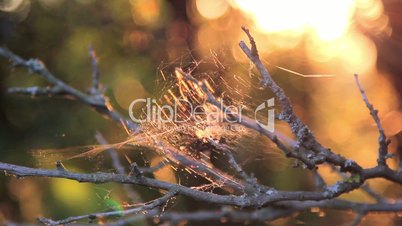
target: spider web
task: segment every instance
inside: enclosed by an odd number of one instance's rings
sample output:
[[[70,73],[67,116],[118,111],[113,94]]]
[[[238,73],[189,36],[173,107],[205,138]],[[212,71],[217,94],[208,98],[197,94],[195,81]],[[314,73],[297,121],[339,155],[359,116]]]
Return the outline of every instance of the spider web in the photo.
[[[212,161],[219,160],[220,155],[214,155],[215,149],[207,143],[209,138],[226,144],[241,157],[244,163],[257,160],[262,162],[266,159],[283,159],[278,152],[272,151],[275,149],[265,137],[257,133],[244,128],[238,125],[231,125],[224,122],[214,123],[190,120],[183,124],[179,124],[172,121],[165,123],[162,128],[154,121],[141,123],[142,132],[138,134],[131,134],[124,142],[108,145],[95,145],[69,148],[61,150],[40,150],[35,152],[36,159],[43,160],[45,156],[47,161],[65,159],[66,153],[74,158],[83,158],[96,162],[101,166],[105,158],[104,151],[111,148],[119,150],[143,147],[152,147],[156,141],[160,144],[174,147],[184,154],[197,159],[204,164],[210,166]],[[253,119],[255,107],[272,97],[272,94],[261,91],[260,77],[254,73],[251,65],[247,65],[236,63],[226,49],[216,51],[211,50],[209,55],[197,60],[196,50],[190,50],[176,59],[167,63],[161,62],[156,71],[155,91],[152,98],[156,100],[156,109],[165,104],[172,104],[175,99],[182,98],[193,104],[202,105],[202,110],[206,112],[211,111],[211,105],[206,102],[204,96],[195,85],[183,79],[177,72],[177,68],[187,73],[191,73],[198,80],[204,80],[215,97],[222,101],[225,105],[242,106],[245,115]],[[179,109],[178,116],[183,118],[189,110],[184,106]],[[147,109],[143,108],[140,114],[142,118],[146,118]],[[184,169],[190,174],[194,172],[191,168]],[[165,156],[162,150],[161,156]]]
[[[217,52],[211,50],[209,55],[199,60],[193,55],[195,51],[190,51],[186,54],[181,56],[175,60],[168,63],[161,63],[158,68],[156,86],[157,91],[154,96],[157,101],[157,105],[170,104],[175,100],[180,98],[185,99],[193,104],[202,105],[204,111],[208,111],[209,106],[204,97],[191,82],[186,81],[176,72],[177,68],[191,74],[199,80],[204,80],[215,97],[221,100],[225,105],[240,106],[244,107],[244,112],[248,117],[253,117],[255,107],[262,103],[273,95],[261,91],[260,80],[258,76],[254,73],[251,66],[244,65],[236,63],[225,50]],[[169,122],[170,126],[160,129],[156,123],[150,122],[141,125],[146,134],[152,137],[157,136],[168,144],[179,148],[183,151],[192,156],[210,158],[205,155],[205,150],[212,149],[205,144],[207,139],[213,139],[219,141],[224,140],[234,151],[242,153],[253,153],[254,158],[258,160],[263,160],[266,158],[279,158],[278,152],[270,151],[266,151],[274,149],[264,137],[257,133],[248,130],[238,125],[229,125],[226,123],[209,124],[205,122],[200,122],[188,121],[184,126],[191,129],[182,130],[183,125],[179,125],[173,122]],[[186,114],[185,109],[178,113]],[[252,147],[260,149],[256,151]],[[145,110],[142,115],[146,115]],[[255,144],[250,146],[251,143]]]

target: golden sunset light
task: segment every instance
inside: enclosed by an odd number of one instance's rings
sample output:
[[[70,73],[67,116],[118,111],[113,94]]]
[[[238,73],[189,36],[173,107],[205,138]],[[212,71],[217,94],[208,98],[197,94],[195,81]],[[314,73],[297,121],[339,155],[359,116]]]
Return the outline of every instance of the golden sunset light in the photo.
[[[400,226],[402,220],[402,0],[126,0],[112,1],[90,0],[0,0],[0,151],[0,225],[137,225],[146,226],[171,225],[190,226],[271,225],[275,226],[308,225]]]
[[[262,32],[269,33],[287,32],[300,33],[304,33],[312,31],[321,39],[326,40],[333,40],[342,36],[348,30],[349,26],[352,22],[352,17],[355,10],[355,2],[352,0],[343,0],[339,1],[329,0],[308,0],[304,1],[294,0],[286,0],[280,1],[270,0],[266,1],[252,0],[234,0],[233,5],[242,11],[254,22],[257,29]]]

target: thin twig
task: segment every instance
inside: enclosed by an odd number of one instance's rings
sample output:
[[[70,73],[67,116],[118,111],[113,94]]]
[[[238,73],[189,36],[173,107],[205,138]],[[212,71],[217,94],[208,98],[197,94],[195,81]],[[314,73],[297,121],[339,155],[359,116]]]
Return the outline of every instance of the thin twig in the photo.
[[[93,94],[97,94],[101,93],[100,90],[100,72],[98,64],[98,60],[95,51],[91,45],[88,47],[88,51],[91,62],[92,68],[92,84],[91,93]]]
[[[115,149],[109,149],[107,151],[111,157],[113,166],[119,174],[127,174],[127,173],[123,166]],[[132,187],[132,186],[126,184],[122,184],[127,194],[130,199],[131,200],[135,202],[139,202],[141,201],[141,197]],[[95,137],[100,144],[104,145],[108,145],[108,143],[101,133],[97,131],[95,135]]]
[[[379,132],[379,136],[378,140],[379,142],[378,157],[377,162],[378,164],[383,166],[387,166],[386,161],[388,153],[388,144],[389,144],[386,137],[380,120],[378,116],[378,112],[369,101],[366,94],[359,81],[358,74],[355,74],[354,77],[359,90],[362,96],[363,100],[370,112],[370,114],[374,120],[376,124],[377,128]]]
[[[139,169],[142,173],[146,173],[151,174],[160,170],[165,166],[167,165],[167,162],[163,160],[162,161],[155,165],[156,166],[148,167],[139,167]]]
[[[126,209],[124,210],[120,210],[105,212],[94,213],[78,216],[69,217],[65,219],[61,220],[55,220],[44,218],[40,218],[37,220],[44,224],[51,225],[63,225],[87,219],[90,223],[97,219],[106,218],[117,216],[121,217],[129,215],[138,213],[144,211],[151,210],[166,203],[170,199],[178,193],[174,190],[172,190],[167,193],[161,197],[144,204],[138,206],[138,207]]]
[[[350,226],[355,226],[359,225],[362,220],[366,214],[366,212],[362,211],[363,212],[359,212],[356,216],[355,219],[351,222]]]
[[[40,96],[60,96],[67,95],[61,88],[57,86],[49,87],[40,87],[35,86],[31,87],[13,87],[8,89],[8,93],[15,94],[33,96],[31,97]]]
[[[315,184],[317,189],[321,190],[321,189],[325,188],[326,184],[324,179],[323,178],[319,173],[317,170],[318,169],[315,169],[311,171],[315,180]]]
[[[247,186],[247,191],[248,193],[253,192],[260,192],[263,187],[258,182],[256,178],[252,176],[247,174],[243,169],[237,162],[231,150],[226,145],[218,143],[212,139],[209,139],[209,142],[213,145],[218,149],[222,151],[223,151],[224,155],[228,158],[228,162],[230,165],[243,180],[248,184],[252,186],[252,187]]]

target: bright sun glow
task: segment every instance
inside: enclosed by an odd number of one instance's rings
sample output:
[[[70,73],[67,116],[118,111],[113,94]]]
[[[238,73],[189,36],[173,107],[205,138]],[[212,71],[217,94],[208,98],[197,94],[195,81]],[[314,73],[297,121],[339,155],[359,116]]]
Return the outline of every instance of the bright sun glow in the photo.
[[[355,0],[290,0],[268,0],[264,1],[258,0],[234,0],[234,6],[248,14],[255,24],[257,28],[263,32],[271,33],[276,32],[282,32],[286,31],[293,32],[314,31],[319,38],[326,40],[332,40],[338,38],[348,29],[355,9]]]

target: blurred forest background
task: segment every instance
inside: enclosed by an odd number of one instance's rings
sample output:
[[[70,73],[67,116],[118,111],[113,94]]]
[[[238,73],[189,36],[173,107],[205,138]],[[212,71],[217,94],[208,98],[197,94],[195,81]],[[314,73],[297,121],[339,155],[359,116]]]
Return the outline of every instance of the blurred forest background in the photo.
[[[195,68],[195,62],[202,62],[202,71],[212,74],[218,64],[225,64],[225,77],[234,88],[237,82],[231,78],[236,74],[247,80],[248,61],[238,47],[238,41],[246,39],[239,26],[245,25],[249,27],[256,39],[259,50],[274,78],[288,93],[298,114],[312,129],[321,142],[336,152],[354,160],[366,167],[375,165],[377,150],[377,131],[354,83],[353,73],[358,73],[372,103],[378,109],[387,135],[392,138],[391,151],[395,151],[402,142],[400,133],[402,126],[402,2],[394,0],[320,0],[253,1],[241,0],[192,0],[188,1],[170,0],[121,0],[111,1],[89,0],[0,0],[0,43],[23,57],[41,59],[54,74],[72,86],[85,91],[91,85],[91,67],[87,48],[92,45],[99,59],[102,83],[114,107],[126,116],[131,100],[158,95],[175,66]],[[44,80],[21,69],[10,69],[8,62],[1,58],[0,69],[0,157],[2,162],[41,167],[54,167],[53,162],[63,157],[39,149],[55,149],[75,147],[64,153],[79,152],[80,146],[96,144],[95,131],[99,131],[111,142],[120,142],[127,138],[126,132],[91,109],[79,103],[63,99],[22,97],[7,94],[7,87],[47,86]],[[120,185],[110,184],[101,185],[81,184],[69,180],[28,178],[21,180],[0,175],[0,221],[33,222],[39,216],[61,218],[119,207],[128,200]],[[237,153],[248,171],[253,172],[265,184],[283,189],[311,189],[312,179],[306,171],[292,168],[292,164],[267,144],[251,145],[254,149]],[[323,211],[316,209],[293,218],[274,221],[274,225],[290,225],[296,223],[312,225],[335,224],[351,221],[352,215],[340,218],[337,211]],[[85,172],[113,171],[107,155],[102,154],[95,158],[64,161],[68,169]],[[402,198],[402,191],[399,186],[381,180],[371,184],[375,190],[391,198]],[[177,210],[190,211],[204,208],[206,204],[196,204],[191,200],[180,198],[173,207]],[[397,225],[392,219],[370,216],[363,222],[368,224]],[[366,201],[370,198],[358,190],[344,196],[349,199]],[[185,179],[173,176],[170,169],[161,171],[156,177],[179,181]],[[155,198],[158,192],[139,187],[144,200]],[[338,178],[322,166],[320,170],[330,183]],[[334,75],[315,78],[297,75],[281,68],[307,75]],[[145,161],[142,154],[126,153],[137,161]],[[144,226],[150,222],[139,222]]]

